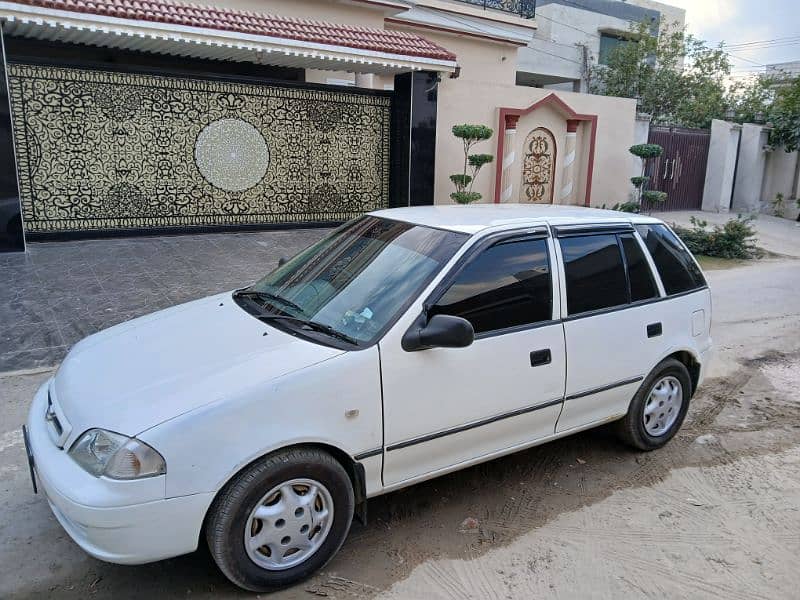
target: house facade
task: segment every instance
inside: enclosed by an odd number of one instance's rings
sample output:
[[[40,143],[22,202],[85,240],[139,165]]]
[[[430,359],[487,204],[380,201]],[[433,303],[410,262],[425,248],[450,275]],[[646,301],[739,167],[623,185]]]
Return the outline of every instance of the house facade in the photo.
[[[3,58],[0,82],[0,196],[3,200],[0,235],[5,248],[22,249],[27,241],[105,236],[334,224],[379,207],[450,203],[450,175],[459,172],[464,160],[460,142],[450,132],[455,123],[484,123],[495,132],[478,150],[497,156],[473,184],[485,202],[545,202],[609,206],[627,198],[628,147],[633,141],[635,101],[516,85],[521,51],[528,49],[539,24],[528,0],[495,2],[442,0],[275,0],[267,5],[256,0],[209,0],[187,4],[174,0],[0,0]]]
[[[630,38],[630,23],[651,22],[653,30],[658,31],[659,27],[682,28],[685,23],[685,10],[652,0],[538,0],[536,10],[538,28],[527,47],[520,50],[517,78],[519,84],[552,89],[587,92],[589,71],[593,66],[605,64],[610,51],[618,45],[626,43]]]
[[[765,69],[766,75],[779,78],[784,77],[792,78],[795,77],[800,76],[800,60],[793,61],[778,63],[767,64]]]

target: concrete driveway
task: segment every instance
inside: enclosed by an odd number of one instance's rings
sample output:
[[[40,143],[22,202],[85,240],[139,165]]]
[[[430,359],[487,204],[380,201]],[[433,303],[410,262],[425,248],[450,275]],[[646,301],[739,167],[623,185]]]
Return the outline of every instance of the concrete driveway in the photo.
[[[280,256],[292,256],[327,233],[327,229],[150,237],[29,244],[27,253],[0,254],[0,270],[3,284],[0,293],[0,372],[56,365],[73,344],[90,334],[123,321],[177,304],[245,285],[272,270]]]
[[[603,429],[586,432],[369,501],[370,524],[355,527],[341,552],[319,575],[272,598],[502,598],[575,597],[796,598],[800,580],[796,560],[800,550],[800,408],[796,393],[800,380],[800,261],[774,260],[708,274],[714,297],[713,328],[718,354],[709,379],[694,398],[684,429],[664,449],[650,453],[632,452]],[[63,532],[41,497],[32,494],[19,430],[34,390],[50,373],[0,376],[0,540],[0,597],[19,599],[47,597],[72,598],[230,598],[246,596],[221,577],[204,549],[188,556],[137,567],[112,566],[87,557]],[[460,525],[467,516],[477,518],[479,527],[462,531]]]
[[[762,248],[772,253],[789,257],[800,258],[800,224],[795,221],[763,214],[757,214],[755,224],[758,235],[757,245]],[[711,225],[722,225],[731,219],[736,217],[737,213],[715,213],[696,211],[674,211],[672,212],[653,213],[654,216],[663,220],[668,223],[674,223],[686,227],[691,227],[690,217],[706,221]]]

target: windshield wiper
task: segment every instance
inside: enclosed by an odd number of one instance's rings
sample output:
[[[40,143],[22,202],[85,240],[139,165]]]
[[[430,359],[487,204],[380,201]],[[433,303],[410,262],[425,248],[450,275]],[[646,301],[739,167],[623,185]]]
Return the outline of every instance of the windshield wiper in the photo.
[[[300,324],[304,327],[319,332],[324,333],[330,336],[347,342],[354,345],[358,346],[360,341],[328,325],[314,321],[308,320],[286,315],[274,314],[259,314],[254,316],[260,320],[264,321],[273,320],[284,320],[296,322]]]
[[[241,297],[253,297],[262,299],[271,304],[277,302],[288,308],[295,310],[301,314],[305,314],[303,309],[292,301],[277,295],[267,292],[248,289],[243,289],[237,290],[233,293],[234,298]]]

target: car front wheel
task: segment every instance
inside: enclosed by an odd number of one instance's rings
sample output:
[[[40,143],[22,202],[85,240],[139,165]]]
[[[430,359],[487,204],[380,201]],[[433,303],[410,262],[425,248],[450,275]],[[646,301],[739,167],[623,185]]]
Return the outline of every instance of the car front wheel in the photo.
[[[354,506],[354,495],[349,477],[339,462],[327,453],[311,448],[295,448],[271,454],[243,470],[221,491],[210,510],[206,526],[206,536],[212,556],[223,573],[234,583],[245,589],[262,592],[289,585],[306,578],[329,561],[342,545],[350,528]]]

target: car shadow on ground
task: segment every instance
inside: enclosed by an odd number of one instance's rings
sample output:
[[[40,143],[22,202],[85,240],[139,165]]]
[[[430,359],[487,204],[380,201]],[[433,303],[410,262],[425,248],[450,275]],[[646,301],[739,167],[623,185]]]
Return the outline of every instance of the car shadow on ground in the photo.
[[[552,508],[540,506],[542,501],[561,485],[558,496],[579,492],[589,502],[585,479],[575,468],[601,465],[610,462],[627,463],[636,453],[617,441],[609,427],[605,427],[575,435],[453,473],[369,500],[367,525],[355,522],[342,550],[325,569],[307,581],[277,595],[291,597],[298,593],[340,597],[371,595],[393,581],[410,567],[431,556],[461,556],[465,545],[476,550],[511,540],[553,516]],[[140,566],[113,565],[87,557],[79,578],[70,578],[45,590],[37,585],[28,591],[19,590],[13,598],[39,598],[45,592],[64,598],[112,595],[116,597],[251,597],[250,593],[239,590],[219,572],[202,538],[200,548],[192,554]],[[478,520],[478,529],[463,532],[460,524],[468,516]],[[395,562],[407,567],[398,571]],[[81,549],[68,540],[78,554]],[[50,526],[59,528],[54,520]]]
[[[771,453],[797,438],[792,423],[800,423],[800,408],[782,396],[762,374],[763,366],[774,364],[797,365],[798,357],[773,354],[749,362],[734,376],[707,381],[692,402],[684,427],[664,449],[646,453],[632,450],[617,440],[611,425],[577,434],[369,500],[367,525],[355,523],[340,553],[321,571],[299,585],[272,596],[283,598],[306,598],[309,594],[332,597],[370,597],[407,576],[417,564],[432,558],[474,558],[491,549],[509,543],[564,513],[595,503],[623,488],[649,486],[662,481],[674,468],[719,465],[743,456]],[[203,542],[199,550],[190,555],[138,567],[111,565],[86,557],[82,566],[60,576],[57,565],[50,576],[15,590],[14,598],[34,598],[46,593],[65,598],[112,595],[116,597],[250,597],[227,581],[218,570]],[[732,453],[731,444],[697,443],[700,436],[717,439],[733,432],[740,447]],[[53,519],[47,526],[65,536]],[[75,554],[82,551],[69,542]]]

